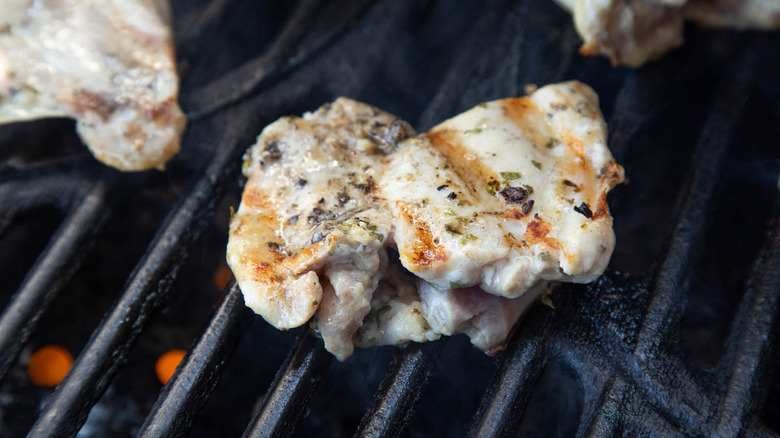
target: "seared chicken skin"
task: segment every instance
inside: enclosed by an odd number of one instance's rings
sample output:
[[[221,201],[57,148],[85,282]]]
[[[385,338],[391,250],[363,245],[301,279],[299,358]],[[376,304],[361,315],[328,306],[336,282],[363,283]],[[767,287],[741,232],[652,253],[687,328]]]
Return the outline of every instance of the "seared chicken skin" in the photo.
[[[554,0],[573,15],[575,26],[583,41],[580,52],[585,55],[603,55],[609,58],[613,65],[625,65],[636,67],[656,58],[683,43],[683,20],[689,19],[705,26],[742,28],[771,29],[780,27],[780,0],[571,0]]]
[[[178,87],[171,31],[167,23],[169,11],[166,1],[146,0],[0,0],[0,124],[49,117],[70,117],[76,119],[78,132],[82,140],[99,160],[121,170],[140,170],[160,167],[179,150],[179,139],[186,122],[177,102]]]
[[[286,117],[268,126],[246,156],[245,174],[249,177],[238,212],[233,216],[227,257],[249,306],[278,328],[298,327],[316,314],[316,324],[328,350],[341,360],[349,356],[355,346],[383,345],[433,340],[444,334],[466,333],[476,347],[490,353],[500,349],[523,311],[554,281],[590,282],[606,268],[615,243],[605,194],[623,179],[623,170],[613,160],[606,146],[606,130],[594,91],[579,82],[546,86],[528,97],[489,102],[457,116],[414,138],[409,125],[372,107],[343,98],[301,118]],[[395,249],[405,272],[389,258],[386,246]]]

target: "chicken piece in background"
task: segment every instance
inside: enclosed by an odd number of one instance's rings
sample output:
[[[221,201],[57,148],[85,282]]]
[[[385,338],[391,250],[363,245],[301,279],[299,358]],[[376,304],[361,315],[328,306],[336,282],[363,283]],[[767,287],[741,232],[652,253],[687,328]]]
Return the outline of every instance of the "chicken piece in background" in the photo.
[[[172,34],[169,24],[170,6],[162,0],[0,0],[0,124],[50,117],[67,117],[76,119],[78,133],[84,143],[101,162],[125,171],[131,171],[161,168],[177,152],[186,120],[178,105],[178,83]]]
[[[341,98],[301,117],[285,117],[266,127],[246,155],[244,172],[248,177],[239,209],[231,221],[227,258],[243,293],[246,304],[277,328],[286,329],[302,325],[316,313],[318,328],[329,351],[342,361],[353,352],[352,339],[370,309],[372,295],[377,288],[388,259],[385,248],[392,229],[389,212],[377,192],[377,181],[398,141],[415,134],[410,126],[392,115],[350,99]]]
[[[626,65],[636,68],[683,44],[683,23],[686,18],[704,26],[727,27],[742,29],[773,29],[780,26],[780,0],[569,0],[554,0],[573,15],[575,27],[583,41],[580,51],[583,55],[603,55],[609,58],[613,65]]]

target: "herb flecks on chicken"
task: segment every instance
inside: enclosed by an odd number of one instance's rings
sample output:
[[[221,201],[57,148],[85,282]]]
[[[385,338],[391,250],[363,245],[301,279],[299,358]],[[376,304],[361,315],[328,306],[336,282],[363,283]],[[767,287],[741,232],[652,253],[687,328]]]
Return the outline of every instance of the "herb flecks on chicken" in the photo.
[[[523,311],[555,281],[588,282],[601,275],[614,248],[613,224],[606,205],[606,193],[623,179],[623,169],[614,162],[606,146],[606,129],[594,91],[579,82],[570,82],[544,87],[527,97],[490,101],[444,122],[424,134],[415,136],[408,124],[375,108],[342,98],[300,118],[286,117],[268,126],[246,154],[244,170],[249,179],[240,206],[232,221],[227,257],[249,306],[279,329],[299,326],[313,317],[329,351],[342,361],[351,354],[353,347],[434,340],[443,335],[466,333],[477,348],[490,353],[498,352]]]

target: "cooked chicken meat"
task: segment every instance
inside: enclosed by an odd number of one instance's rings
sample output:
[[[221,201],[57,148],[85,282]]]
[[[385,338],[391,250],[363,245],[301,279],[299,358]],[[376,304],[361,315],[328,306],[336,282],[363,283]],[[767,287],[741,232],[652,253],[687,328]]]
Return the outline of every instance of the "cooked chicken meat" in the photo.
[[[84,143],[100,161],[123,170],[140,170],[160,167],[179,150],[179,139],[185,124],[185,118],[177,103],[178,86],[171,30],[167,24],[168,6],[164,0],[0,0],[0,124],[49,117],[70,117],[76,119],[78,132]]]
[[[580,52],[585,55],[601,54],[609,58],[613,65],[622,64],[637,67],[682,44],[683,40],[683,19],[690,19],[706,26],[769,29],[780,27],[780,0],[560,0],[555,1],[573,15],[575,26],[583,41]]]
[[[438,125],[425,134],[401,143],[378,185],[393,214],[394,238],[403,266],[417,276],[443,289],[453,289],[477,285],[490,294],[512,298],[520,296],[541,281],[556,280],[587,283],[598,277],[606,267],[615,243],[606,202],[606,193],[623,179],[622,168],[615,163],[606,145],[606,127],[599,110],[597,96],[590,88],[577,81],[543,87],[528,97],[500,100],[483,104]]]
[[[397,142],[415,133],[409,125],[389,114],[352,100],[342,98],[302,117],[282,118],[265,128],[255,144],[247,153],[244,172],[248,177],[241,204],[231,223],[227,254],[229,264],[241,287],[247,305],[277,328],[285,329],[299,326],[307,321],[317,312],[317,324],[327,349],[342,360],[351,354],[353,336],[370,310],[372,295],[377,288],[387,261],[385,246],[392,230],[392,224],[384,202],[378,198],[376,182]]]
[[[433,340],[442,335],[465,333],[476,347],[491,353],[501,348],[524,309],[554,281],[588,282],[603,273],[615,244],[605,194],[624,177],[606,147],[606,130],[594,91],[579,82],[570,82],[543,87],[530,96],[486,103],[453,118],[414,138],[409,125],[372,107],[343,98],[301,118],[287,117],[268,125],[246,156],[245,174],[249,177],[238,212],[233,216],[227,257],[249,306],[278,328],[298,327],[313,316],[328,350],[342,360],[350,355],[354,346],[384,345]]]
[[[478,287],[472,287],[450,290],[444,290],[424,281],[419,281],[419,293],[424,316],[435,332],[447,335],[463,333],[468,336],[475,347],[490,354],[502,348],[505,341],[521,315],[539,294],[547,289],[547,282],[541,282],[534,286],[534,290],[530,291],[518,298],[510,299],[486,293]]]
[[[556,0],[573,14],[576,29],[583,41],[579,52],[584,55],[596,55],[601,54],[609,58],[613,65],[623,64],[636,67],[658,57],[669,50],[682,44],[683,18],[677,2],[658,0],[634,0],[630,2],[623,0]]]

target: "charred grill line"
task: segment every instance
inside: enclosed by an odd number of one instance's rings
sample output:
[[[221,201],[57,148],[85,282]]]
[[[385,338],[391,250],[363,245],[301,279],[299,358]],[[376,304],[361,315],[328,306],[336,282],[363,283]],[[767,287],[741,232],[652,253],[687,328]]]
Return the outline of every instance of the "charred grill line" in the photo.
[[[196,344],[191,348],[178,370],[165,386],[140,430],[139,437],[178,437],[186,434],[203,406],[218,383],[223,370],[252,319],[252,312],[245,306],[239,287],[234,282],[229,288],[227,294],[214,315],[208,327]]]
[[[291,351],[268,390],[261,404],[253,416],[243,435],[244,438],[268,437],[286,437],[290,436],[301,417],[320,379],[327,369],[332,359],[332,355],[325,350],[321,339],[317,338],[311,331],[307,331],[301,339],[296,349]]]

